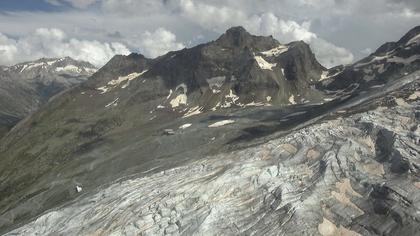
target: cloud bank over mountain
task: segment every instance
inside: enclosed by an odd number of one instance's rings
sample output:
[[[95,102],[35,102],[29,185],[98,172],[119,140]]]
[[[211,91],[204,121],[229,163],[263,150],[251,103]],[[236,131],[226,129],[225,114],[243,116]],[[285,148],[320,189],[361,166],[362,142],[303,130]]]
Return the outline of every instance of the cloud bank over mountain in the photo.
[[[35,58],[50,57],[62,57],[69,56],[79,60],[88,61],[98,66],[102,66],[104,64],[115,54],[129,54],[130,52],[126,46],[118,42],[104,43],[94,40],[84,40],[68,37],[62,30],[54,28],[38,28],[33,32],[26,35],[15,40],[0,33],[0,53],[5,56],[0,57],[0,64],[9,64],[22,61],[30,60]]]
[[[192,46],[214,39],[228,28],[232,26],[242,25],[253,34],[271,35],[282,43],[298,40],[302,40],[310,44],[320,62],[325,66],[329,67],[340,64],[346,64],[365,56],[385,40],[390,42],[420,21],[420,2],[410,0],[387,1],[377,0],[370,1],[368,8],[365,1],[317,0],[270,0],[258,1],[244,0],[240,1],[228,0],[140,0],[37,0],[56,8],[46,10],[36,7],[32,10],[16,8],[0,12],[0,64],[10,64],[39,57],[64,56],[65,53],[78,59],[88,60],[98,66],[104,64],[113,54],[125,54],[131,52],[139,52],[149,57],[155,57],[170,51]],[[366,39],[361,42],[360,37]]]

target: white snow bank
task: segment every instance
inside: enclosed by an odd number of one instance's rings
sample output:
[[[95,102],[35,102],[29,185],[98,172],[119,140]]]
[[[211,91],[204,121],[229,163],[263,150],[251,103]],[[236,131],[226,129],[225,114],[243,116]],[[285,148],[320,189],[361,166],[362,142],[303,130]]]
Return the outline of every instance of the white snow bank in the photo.
[[[170,105],[173,107],[171,108],[175,108],[181,105],[186,105],[187,103],[187,96],[185,94],[181,94],[179,95],[170,101]]]
[[[407,46],[412,44],[415,43],[419,43],[420,41],[420,34],[419,34],[415,36],[409,40],[406,44]]]
[[[258,64],[261,69],[270,70],[278,64],[276,63],[270,63],[266,61],[263,57],[259,56],[256,56],[254,57]]]
[[[144,70],[143,72],[137,73],[138,72],[131,73],[125,76],[121,76],[116,79],[112,80],[107,83],[107,85],[97,88],[98,90],[102,91],[101,94],[108,92],[111,89],[119,85],[123,82],[127,81],[128,82],[121,87],[122,88],[126,88],[129,84],[130,81],[137,78],[147,72],[149,70]]]
[[[268,57],[277,56],[283,53],[288,51],[289,48],[288,47],[284,45],[281,45],[277,47],[269,50],[267,51],[262,52],[260,53],[264,55],[265,56],[270,56]]]
[[[288,100],[290,100],[288,101],[292,104],[296,104],[295,98],[294,95],[291,95]]]
[[[256,107],[260,106],[264,106],[265,104],[261,102],[257,102],[253,101],[251,103],[245,104],[245,107],[258,106]]]
[[[116,98],[116,99],[106,105],[105,104],[105,108],[112,106],[117,106],[118,104],[118,102],[119,98]]]
[[[183,119],[184,118],[200,114],[201,112],[202,114],[202,108],[198,106],[194,107],[188,110],[188,112],[183,115]]]
[[[79,194],[82,190],[82,187],[80,186],[76,186],[76,190]]]
[[[224,121],[219,121],[212,124],[207,127],[212,128],[220,127],[226,125],[231,124],[235,122],[234,120],[222,120]]]
[[[147,70],[144,71],[140,73],[135,72],[127,75],[125,76],[121,76],[114,80],[109,81],[108,84],[108,85],[113,86],[119,85],[121,83],[128,80],[129,81],[133,80],[134,79],[147,72]]]
[[[185,129],[190,127],[193,125],[190,123],[186,123],[188,124],[184,124],[179,127],[179,129]]]
[[[236,102],[239,98],[236,94],[235,95],[231,89],[230,88],[229,95],[228,93],[225,97],[225,100],[223,104],[220,106],[223,108],[228,108],[235,104]]]
[[[64,67],[58,67],[54,70],[57,72],[63,72],[78,73],[82,72],[82,69],[74,65],[67,65]]]

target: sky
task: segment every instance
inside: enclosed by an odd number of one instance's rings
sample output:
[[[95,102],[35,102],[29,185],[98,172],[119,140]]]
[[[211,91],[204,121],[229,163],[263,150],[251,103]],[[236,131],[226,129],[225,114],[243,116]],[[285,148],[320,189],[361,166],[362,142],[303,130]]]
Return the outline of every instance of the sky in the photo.
[[[271,35],[281,43],[302,40],[308,43],[321,63],[327,67],[354,62],[370,54],[383,43],[397,40],[413,27],[420,24],[420,0],[238,0],[0,0],[0,65],[10,65],[43,57],[60,57],[69,56],[79,60],[88,61],[99,67],[103,65],[115,54],[127,55],[131,52],[137,52],[151,58],[159,56],[171,51],[193,46],[216,39],[230,27],[242,25],[251,33],[258,35]]]

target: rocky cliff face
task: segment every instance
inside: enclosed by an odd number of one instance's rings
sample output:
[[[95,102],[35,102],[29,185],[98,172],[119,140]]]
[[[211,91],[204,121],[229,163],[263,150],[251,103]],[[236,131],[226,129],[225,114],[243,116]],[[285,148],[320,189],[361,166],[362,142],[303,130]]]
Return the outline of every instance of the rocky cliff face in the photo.
[[[93,74],[96,70],[94,66],[87,62],[77,61],[67,57],[59,59],[41,59],[36,61],[23,63],[8,67],[2,67],[0,70],[0,138],[5,133],[19,121],[38,109],[42,105],[46,103],[48,99],[62,91],[82,82],[86,81],[89,76]]]
[[[399,58],[416,58],[420,38],[414,33],[410,33],[394,46],[384,46],[389,53],[386,60],[377,59],[383,49],[360,62],[327,70],[318,63],[307,45],[299,41],[282,45],[270,37],[253,36],[240,27],[234,27],[215,41],[192,48],[170,53],[155,59],[148,59],[140,55],[116,56],[86,82],[57,97],[7,135],[0,144],[0,231],[12,234],[141,234],[158,235],[247,234],[270,235],[278,234],[363,235],[408,235],[418,232],[419,205],[418,148],[419,59],[403,60]],[[385,72],[371,74],[372,70],[380,66],[381,61]],[[346,81],[351,72],[359,76]],[[368,82],[365,76],[374,76]]]

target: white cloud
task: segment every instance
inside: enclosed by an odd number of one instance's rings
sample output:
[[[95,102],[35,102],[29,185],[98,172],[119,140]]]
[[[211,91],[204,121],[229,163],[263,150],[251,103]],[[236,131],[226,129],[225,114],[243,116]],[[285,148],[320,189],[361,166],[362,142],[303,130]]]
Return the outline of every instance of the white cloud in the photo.
[[[227,27],[235,25],[242,25],[247,19],[247,15],[241,11],[227,7],[223,6],[215,6],[199,2],[188,0],[179,0],[177,3],[182,15],[192,21],[208,29],[213,30],[217,32],[221,32],[225,31]]]
[[[310,46],[313,50],[316,57],[322,65],[328,68],[339,65],[352,63],[354,60],[354,55],[348,50],[344,48],[339,47],[320,38],[316,37],[309,41]]]
[[[0,33],[0,65],[6,65],[10,63],[11,60],[12,62],[14,58],[18,51],[17,47],[14,44],[14,42],[4,35]]]
[[[360,53],[367,55],[371,54],[373,51],[371,48],[366,48],[362,50],[360,50]]]
[[[148,56],[153,58],[164,54],[170,51],[180,50],[185,47],[185,45],[176,41],[176,36],[171,32],[163,28],[158,28],[156,31],[152,32],[147,31],[143,34],[140,42],[140,46],[141,52]]]
[[[105,43],[94,40],[90,41],[86,40],[81,40],[73,38],[68,38],[66,34],[62,30],[53,28],[38,28],[33,32],[14,40],[0,33],[0,63],[8,65],[23,61],[38,59],[42,57],[60,57],[69,56],[79,60],[83,60],[88,61],[97,66],[101,66],[107,62],[110,58],[116,54],[128,54],[129,51],[123,44],[115,42],[111,43]]]
[[[102,10],[107,13],[125,15],[123,16],[132,15],[136,15],[140,14],[143,15],[160,14],[166,12],[166,7],[163,0],[101,0],[101,6]]]
[[[260,16],[253,16],[248,23],[251,27],[252,31],[257,34],[272,35],[281,42],[286,43],[293,41],[301,40],[309,44],[313,50],[317,59],[319,60],[321,64],[327,67],[330,67],[341,64],[348,64],[352,62],[354,58],[353,54],[349,50],[335,45],[319,37],[314,33],[310,31],[310,22],[307,21],[300,24],[294,21],[280,19],[271,13],[267,13]]]

